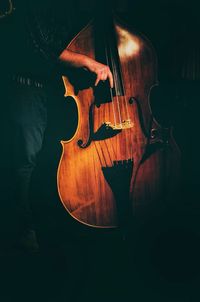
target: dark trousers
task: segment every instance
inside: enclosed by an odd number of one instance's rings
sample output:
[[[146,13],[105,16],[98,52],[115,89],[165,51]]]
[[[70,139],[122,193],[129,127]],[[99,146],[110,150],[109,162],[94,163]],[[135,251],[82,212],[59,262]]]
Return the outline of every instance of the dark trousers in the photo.
[[[3,202],[7,202],[9,205],[9,210],[6,211],[7,219],[18,221],[18,226],[21,230],[34,227],[29,199],[31,180],[32,175],[37,162],[37,157],[42,147],[47,121],[47,100],[48,96],[44,87],[40,84],[29,79],[18,78],[11,81],[4,90],[3,101],[6,99],[6,106],[4,106],[4,112],[2,115],[1,124],[3,124],[3,148],[2,153],[3,157],[1,157],[3,170],[1,176],[3,187]]]

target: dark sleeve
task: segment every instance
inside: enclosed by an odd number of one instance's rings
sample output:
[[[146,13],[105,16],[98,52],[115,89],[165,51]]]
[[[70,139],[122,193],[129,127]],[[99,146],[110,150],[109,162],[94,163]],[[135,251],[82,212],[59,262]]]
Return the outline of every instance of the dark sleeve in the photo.
[[[60,5],[52,5],[46,3],[46,5],[42,4],[36,5],[34,0],[34,6],[31,0],[30,1],[28,9],[27,20],[31,36],[32,42],[34,43],[34,47],[38,49],[46,59],[57,60],[62,51],[65,49],[73,35],[73,29],[71,17],[68,11]]]

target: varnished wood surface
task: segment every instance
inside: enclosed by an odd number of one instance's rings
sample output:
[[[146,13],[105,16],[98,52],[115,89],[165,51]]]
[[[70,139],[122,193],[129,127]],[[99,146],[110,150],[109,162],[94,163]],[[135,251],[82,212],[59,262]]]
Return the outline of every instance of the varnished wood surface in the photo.
[[[148,190],[151,190],[150,199],[160,197],[160,183],[163,179],[160,175],[162,171],[163,158],[159,151],[154,154],[141,166],[141,162],[149,142],[148,137],[153,117],[149,105],[149,96],[151,88],[157,83],[156,69],[157,65],[155,53],[150,42],[138,33],[129,30],[116,19],[115,24],[117,43],[125,92],[125,96],[113,96],[113,102],[101,104],[100,108],[92,107],[92,118],[94,122],[93,128],[94,134],[105,122],[116,123],[130,118],[133,127],[124,129],[115,136],[101,140],[92,141],[87,148],[80,148],[77,142],[81,140],[85,145],[90,137],[90,110],[94,100],[94,96],[92,87],[77,91],[68,75],[63,78],[66,90],[66,96],[72,96],[77,104],[79,115],[76,133],[69,141],[62,141],[63,151],[59,165],[57,179],[59,196],[65,208],[77,220],[87,225],[99,227],[116,227],[119,223],[119,210],[118,199],[123,203],[127,203],[126,210],[130,212],[129,204],[133,205],[143,203],[143,199],[149,199]],[[77,35],[67,48],[73,51],[85,54],[95,59],[94,48],[93,23],[91,23]],[[133,167],[131,172],[130,183],[125,179],[124,169],[121,169],[115,161],[123,161],[123,167],[128,159],[133,162]],[[112,170],[111,182],[106,179],[103,169],[108,169]],[[132,96],[136,100],[132,103],[128,102]],[[150,179],[149,174],[155,175]],[[116,114],[114,118],[113,110]]]

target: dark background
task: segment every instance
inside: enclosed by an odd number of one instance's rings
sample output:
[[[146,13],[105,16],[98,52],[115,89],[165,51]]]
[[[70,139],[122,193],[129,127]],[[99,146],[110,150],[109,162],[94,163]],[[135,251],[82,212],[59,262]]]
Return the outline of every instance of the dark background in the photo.
[[[53,102],[49,106],[49,123],[43,149],[38,160],[38,166],[34,174],[32,189],[32,200],[38,235],[41,249],[38,255],[30,255],[22,251],[9,249],[1,254],[2,301],[30,301],[34,300],[43,301],[110,301],[145,301],[150,300],[166,302],[177,301],[184,302],[199,301],[200,262],[199,257],[200,252],[199,241],[200,228],[199,195],[199,101],[200,61],[199,28],[199,9],[198,2],[192,1],[169,0],[161,1],[116,1],[115,4],[122,19],[148,37],[154,46],[158,57],[158,77],[160,85],[150,98],[153,114],[160,123],[165,126],[173,125],[173,135],[179,146],[182,154],[181,190],[173,201],[173,207],[166,208],[165,212],[152,214],[142,223],[137,224],[132,239],[125,242],[121,238],[118,230],[95,230],[81,225],[72,219],[63,208],[58,198],[55,180],[57,167],[61,150],[59,140],[68,138],[75,122],[66,126],[65,120],[69,121],[74,107],[67,108],[61,100],[57,107]],[[85,15],[89,16],[95,2],[89,0],[77,2]],[[7,218],[12,220],[12,214]]]

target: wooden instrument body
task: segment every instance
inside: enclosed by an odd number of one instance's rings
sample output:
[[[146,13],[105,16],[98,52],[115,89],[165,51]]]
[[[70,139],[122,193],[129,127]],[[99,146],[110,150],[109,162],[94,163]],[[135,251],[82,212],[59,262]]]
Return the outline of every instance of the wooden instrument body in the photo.
[[[119,225],[119,210],[121,206],[117,203],[123,203],[129,212],[135,202],[140,204],[140,198],[148,198],[148,190],[142,193],[144,188],[143,178],[146,172],[140,169],[141,163],[150,140],[152,121],[157,128],[161,128],[153,119],[149,103],[149,96],[151,88],[157,84],[157,63],[155,53],[150,42],[145,38],[136,32],[131,31],[116,18],[114,18],[114,26],[125,95],[115,95],[112,102],[104,100],[99,107],[95,105],[94,89],[90,86],[83,89],[76,89],[69,76],[63,76],[66,92],[66,97],[72,97],[76,103],[78,111],[78,122],[76,132],[69,141],[61,141],[63,150],[58,170],[57,179],[59,196],[65,208],[78,221],[87,225],[97,227],[115,227]],[[94,23],[92,22],[87,26],[69,43],[68,50],[84,54],[95,59]],[[103,138],[97,136],[101,129],[106,133],[106,126],[117,124],[123,125],[123,129],[116,134]],[[159,180],[155,176],[150,186],[154,189],[153,195],[158,194],[154,187],[159,186]],[[152,172],[154,168],[155,160],[151,158],[147,165]]]

